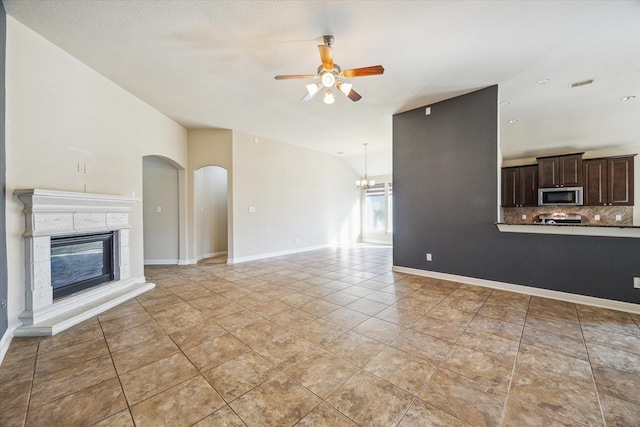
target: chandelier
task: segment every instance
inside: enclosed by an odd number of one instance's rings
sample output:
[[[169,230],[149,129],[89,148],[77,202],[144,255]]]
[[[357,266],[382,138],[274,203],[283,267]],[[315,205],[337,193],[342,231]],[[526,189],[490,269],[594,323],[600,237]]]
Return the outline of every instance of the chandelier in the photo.
[[[375,180],[369,180],[367,176],[367,147],[368,143],[364,143],[365,153],[365,171],[364,178],[360,180],[356,180],[356,186],[360,188],[365,190],[374,186],[375,184]]]

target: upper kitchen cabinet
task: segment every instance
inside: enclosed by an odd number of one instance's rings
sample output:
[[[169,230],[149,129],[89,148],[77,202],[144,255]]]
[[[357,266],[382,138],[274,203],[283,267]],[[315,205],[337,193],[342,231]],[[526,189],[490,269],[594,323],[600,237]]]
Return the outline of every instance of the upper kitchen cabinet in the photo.
[[[502,207],[508,207],[536,206],[537,202],[538,176],[538,165],[530,165],[528,166],[502,168],[502,192]]]
[[[583,177],[582,166],[582,157],[583,153],[577,153],[568,155],[548,157],[541,157],[537,158],[538,162],[538,186],[541,188],[566,187],[581,186]]]
[[[622,156],[616,157],[584,160],[583,164],[584,172],[583,176],[584,184],[584,205],[595,206],[633,206],[634,202],[633,196],[634,192],[633,181],[634,183],[634,156]]]

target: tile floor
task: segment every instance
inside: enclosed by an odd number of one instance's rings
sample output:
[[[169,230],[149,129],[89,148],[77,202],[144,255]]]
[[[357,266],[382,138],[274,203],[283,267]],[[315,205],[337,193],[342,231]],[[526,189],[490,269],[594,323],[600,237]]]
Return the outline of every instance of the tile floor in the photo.
[[[156,289],[51,338],[14,338],[0,370],[0,425],[5,426],[342,426],[579,426],[583,425],[640,426],[640,315],[626,313],[391,272],[391,249],[359,247],[323,250],[235,265],[218,264],[215,259],[190,267],[158,266],[146,268],[147,279],[157,284]]]

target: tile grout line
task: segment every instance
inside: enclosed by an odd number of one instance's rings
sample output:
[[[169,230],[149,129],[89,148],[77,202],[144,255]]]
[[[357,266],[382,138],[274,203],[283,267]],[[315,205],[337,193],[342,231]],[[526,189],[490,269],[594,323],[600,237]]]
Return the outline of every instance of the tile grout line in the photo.
[[[606,427],[607,425],[606,419],[604,414],[604,410],[595,378],[593,370],[593,365],[590,354],[589,349],[586,343],[586,339],[584,336],[584,332],[582,326],[582,322],[579,310],[577,309],[577,305],[573,304],[576,308],[576,313],[580,329],[580,333],[587,356],[587,358],[589,365],[589,369],[591,376],[596,397],[598,403],[598,407],[603,424]]]
[[[104,331],[102,323],[99,318],[99,316],[96,316],[99,325],[102,333],[105,344],[109,353],[109,356],[111,360],[116,377],[120,386],[120,388],[127,407],[127,410],[132,421],[134,426],[135,427],[136,423],[131,410],[131,405],[130,405],[124,390],[124,387],[121,381],[120,375],[115,365],[115,362],[113,358],[113,354],[110,347]],[[146,308],[139,303],[136,297],[136,301],[146,312]],[[110,418],[107,417],[103,419]]]
[[[509,399],[515,373],[519,356],[520,356],[520,349],[522,344],[522,340],[524,335],[524,328],[526,324],[526,320],[529,314],[529,310],[531,302],[531,298],[529,298],[526,312],[525,317],[522,323],[522,329],[520,334],[520,338],[518,341],[518,345],[516,351],[516,355],[513,362],[513,365],[508,387],[507,386],[507,391],[504,404],[503,409],[500,420],[500,427],[504,424]]]
[[[31,401],[32,395],[35,379],[37,365],[39,354],[40,347],[42,339],[38,336],[38,343],[34,360],[33,365],[33,372],[28,394],[27,405],[24,418],[24,426],[26,426],[29,418],[29,414],[31,410]]]
[[[413,397],[411,402],[404,411],[396,424],[396,425],[400,424],[408,412],[414,405],[415,401],[419,399],[419,395],[423,392],[435,374],[442,365],[456,344],[458,340],[459,336],[458,336],[447,352],[437,365],[431,374],[421,387],[417,394]],[[425,313],[421,316],[424,317],[431,311],[437,307],[440,303],[458,289],[461,286],[458,286]],[[438,407],[435,407],[450,415],[456,419],[461,420],[453,414]],[[473,319],[472,318],[460,335],[466,330]],[[411,292],[412,293],[419,289],[422,289],[422,285],[421,287]],[[477,314],[474,315],[474,319]],[[441,338],[435,337],[433,337],[439,339]],[[406,295],[408,296],[412,294]]]

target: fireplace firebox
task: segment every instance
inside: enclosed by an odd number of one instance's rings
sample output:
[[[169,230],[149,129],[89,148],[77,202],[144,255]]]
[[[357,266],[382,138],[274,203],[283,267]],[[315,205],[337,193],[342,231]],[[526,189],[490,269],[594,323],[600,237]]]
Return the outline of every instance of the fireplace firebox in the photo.
[[[65,237],[51,237],[51,282],[53,289],[53,299],[55,300],[98,285],[115,280],[114,267],[114,236],[111,232],[107,233],[84,235],[77,235]]]

